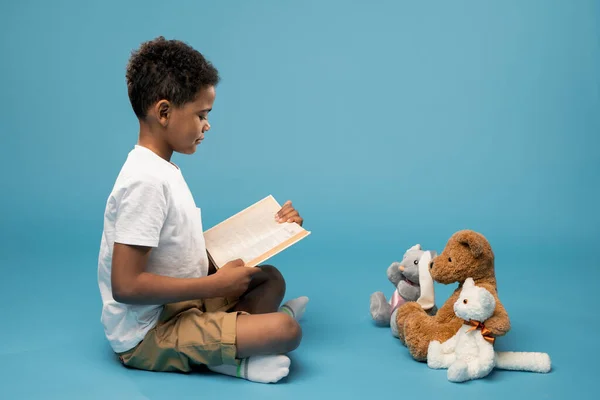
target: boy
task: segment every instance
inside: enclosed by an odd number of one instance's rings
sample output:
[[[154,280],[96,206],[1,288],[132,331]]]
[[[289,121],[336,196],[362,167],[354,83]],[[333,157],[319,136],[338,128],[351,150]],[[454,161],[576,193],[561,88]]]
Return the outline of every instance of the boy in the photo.
[[[285,283],[280,273],[272,266],[246,268],[241,260],[233,260],[217,271],[207,257],[200,213],[178,166],[170,161],[173,153],[193,154],[209,129],[208,115],[212,108],[219,79],[218,71],[198,52],[183,42],[159,38],[143,44],[130,58],[126,74],[129,98],[139,122],[139,138],[121,170],[106,204],[103,233],[99,257],[98,278],[103,304],[101,319],[107,339],[123,364],[128,367],[153,371],[170,371],[189,372],[195,366],[204,365],[215,372],[264,383],[276,382],[288,375],[290,360],[285,354],[296,349],[301,340],[301,330],[297,321],[303,313],[308,299],[304,296],[281,305],[285,291]],[[304,222],[288,200],[274,218],[280,222]]]

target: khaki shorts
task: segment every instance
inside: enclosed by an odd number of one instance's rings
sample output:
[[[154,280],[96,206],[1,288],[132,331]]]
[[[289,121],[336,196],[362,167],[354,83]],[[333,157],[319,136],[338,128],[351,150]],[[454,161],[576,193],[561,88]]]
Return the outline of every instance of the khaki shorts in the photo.
[[[244,312],[229,312],[237,303],[236,299],[216,298],[169,304],[165,305],[156,326],[150,330],[142,341],[134,348],[126,352],[118,354],[119,359],[125,366],[144,370],[166,372],[190,372],[194,366],[205,365],[215,366],[224,364],[238,365],[239,361],[236,357],[236,330],[237,316]]]

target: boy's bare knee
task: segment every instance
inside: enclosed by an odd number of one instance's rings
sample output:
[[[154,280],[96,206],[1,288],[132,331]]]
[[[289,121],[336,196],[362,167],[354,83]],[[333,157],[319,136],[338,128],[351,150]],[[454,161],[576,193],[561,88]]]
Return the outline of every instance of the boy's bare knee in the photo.
[[[286,283],[284,278],[280,271],[275,267],[271,265],[264,265],[259,267],[263,271],[267,281],[268,281],[268,284],[276,288],[280,291],[282,296],[284,296],[286,289]]]
[[[281,353],[287,353],[292,351],[296,349],[300,344],[302,337],[302,331],[301,327],[297,321],[292,317],[287,314],[280,313],[280,317],[278,323],[279,336],[278,341],[280,345],[281,349],[280,348]]]
[[[300,344],[302,337],[301,327],[295,319],[286,313],[278,312],[260,315],[239,315],[237,321],[237,358],[244,358],[259,354],[285,354],[294,351]]]
[[[276,282],[280,282],[285,284],[285,281],[282,274],[281,273],[277,268],[271,265],[263,265],[259,268],[270,278],[268,279]]]

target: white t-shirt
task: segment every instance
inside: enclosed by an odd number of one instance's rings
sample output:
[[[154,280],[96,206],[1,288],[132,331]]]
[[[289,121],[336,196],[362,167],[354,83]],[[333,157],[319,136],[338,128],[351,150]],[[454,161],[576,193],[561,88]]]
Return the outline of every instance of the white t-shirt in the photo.
[[[105,334],[114,351],[118,353],[126,351],[136,346],[156,323],[163,305],[130,305],[119,303],[113,299],[111,285],[111,269],[113,246],[115,242],[119,243],[152,247],[147,266],[147,272],[174,277],[200,277],[208,275],[208,265],[200,211],[178,167],[162,158],[147,148],[137,145],[129,154],[117,178],[106,205],[98,268],[98,282],[103,304],[101,320],[105,330]]]

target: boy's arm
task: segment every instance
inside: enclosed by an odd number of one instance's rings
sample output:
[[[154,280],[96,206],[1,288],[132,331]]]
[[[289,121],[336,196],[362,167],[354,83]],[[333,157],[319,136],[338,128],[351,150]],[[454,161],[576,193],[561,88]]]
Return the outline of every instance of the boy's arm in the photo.
[[[161,304],[213,296],[213,291],[219,288],[210,282],[214,279],[176,279],[146,272],[147,261],[152,248],[158,245],[161,231],[168,212],[167,188],[149,175],[140,175],[129,179],[121,190],[118,203],[115,224],[115,240],[111,270],[111,282],[113,298],[118,302],[132,304]]]
[[[202,298],[217,297],[222,290],[214,275],[200,278],[175,278],[149,273],[144,270],[151,251],[151,247],[136,246],[114,243],[111,279],[113,298],[120,303],[137,304],[163,304]]]
[[[111,282],[113,297],[117,302],[131,304],[163,304],[191,300],[216,297],[239,296],[247,290],[253,275],[261,271],[257,268],[246,268],[242,260],[234,260],[224,265],[218,272],[208,276],[199,278],[175,278],[150,273],[145,271],[147,260],[152,248],[114,243]]]
[[[145,270],[152,247],[158,246],[160,236],[168,211],[167,189],[147,176],[140,176],[130,180],[120,194],[115,223],[115,243],[113,249],[111,272],[111,282],[113,298],[120,303],[137,304],[163,304],[205,298],[240,295],[246,290],[255,271],[250,268],[244,268],[243,260],[235,260],[223,266],[218,272],[206,277],[196,278],[175,278],[150,273]]]

